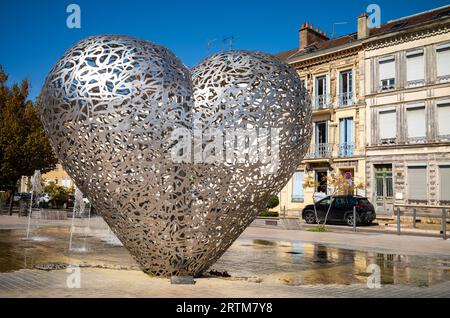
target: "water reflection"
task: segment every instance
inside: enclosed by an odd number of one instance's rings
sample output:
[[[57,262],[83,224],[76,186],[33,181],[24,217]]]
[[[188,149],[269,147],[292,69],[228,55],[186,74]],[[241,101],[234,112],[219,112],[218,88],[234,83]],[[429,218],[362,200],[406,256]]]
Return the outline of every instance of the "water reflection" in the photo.
[[[227,271],[235,279],[241,277],[257,277],[267,282],[276,282],[290,285],[366,283],[369,275],[366,271],[370,264],[377,264],[380,268],[382,284],[398,284],[414,286],[428,286],[441,282],[450,280],[450,258],[437,258],[391,254],[343,249],[320,244],[308,243],[297,241],[279,241],[238,239],[212,268],[220,272]],[[139,268],[127,251],[122,247],[108,243],[108,229],[90,232],[86,239],[84,231],[74,235],[74,242],[86,241],[86,249],[69,251],[67,247],[68,227],[35,229],[34,235],[51,238],[51,241],[22,241],[24,230],[0,230],[0,272],[16,271],[25,268],[35,268],[36,265],[57,262],[75,265],[135,269]]]
[[[266,280],[272,280],[291,285],[326,284],[341,284],[366,283],[370,274],[366,271],[370,264],[377,264],[380,268],[382,284],[400,284],[414,286],[429,286],[441,282],[450,280],[449,260],[427,257],[377,253],[371,252],[350,250],[311,243],[304,243],[299,241],[287,242],[274,242],[270,244],[266,241],[256,240],[238,240],[213,267],[221,271],[228,271],[232,276],[237,277],[259,276]]]

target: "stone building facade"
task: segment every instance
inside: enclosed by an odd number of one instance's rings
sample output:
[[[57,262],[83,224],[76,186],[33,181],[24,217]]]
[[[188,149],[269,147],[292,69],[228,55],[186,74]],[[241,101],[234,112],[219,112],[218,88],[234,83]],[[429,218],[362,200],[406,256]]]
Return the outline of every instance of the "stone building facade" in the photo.
[[[300,44],[298,48],[278,54],[279,58],[283,59],[297,70],[312,100],[314,129],[310,150],[295,174],[280,194],[280,205],[277,209],[288,216],[297,216],[305,204],[312,203],[313,193],[319,190],[327,191],[327,184],[322,184],[323,189],[303,188],[303,180],[309,175],[318,181],[324,174],[335,173],[349,175],[354,183],[362,183],[366,186],[359,194],[366,195],[376,206],[379,214],[392,214],[393,204],[450,205],[450,95],[450,5],[437,9],[389,22],[373,29],[368,29],[367,16],[363,13],[357,20],[357,32],[334,39],[327,38],[325,34],[307,23],[303,24],[299,31]]]
[[[440,9],[393,21],[382,26],[364,45],[365,96],[367,120],[366,168],[368,197],[376,205],[378,213],[392,214],[394,204],[438,206],[450,205],[450,20],[450,6]]]
[[[281,192],[279,196],[280,200],[278,211],[289,216],[297,216],[305,204],[313,203],[313,195],[319,192],[326,193],[330,190],[325,179],[332,174],[347,175],[350,183],[365,183],[365,124],[366,124],[364,99],[361,95],[362,90],[360,76],[363,69],[362,60],[362,41],[358,39],[357,33],[334,39],[328,39],[323,32],[306,22],[299,31],[300,44],[299,48],[278,55],[296,69],[306,89],[310,96],[313,109],[313,133],[310,148],[304,159],[292,178]],[[310,178],[320,184],[316,187],[303,187],[305,178]],[[308,39],[315,42],[309,43],[303,43]]]

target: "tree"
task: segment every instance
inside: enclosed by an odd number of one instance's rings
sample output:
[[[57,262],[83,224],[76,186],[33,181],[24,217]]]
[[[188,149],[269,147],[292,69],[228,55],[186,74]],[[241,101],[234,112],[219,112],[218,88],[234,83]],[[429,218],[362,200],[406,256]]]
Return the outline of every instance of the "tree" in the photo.
[[[342,174],[333,173],[326,177],[327,185],[330,198],[330,203],[322,226],[325,227],[335,196],[339,194],[347,195],[351,195],[355,193],[358,189],[364,189],[364,183],[355,184],[350,180],[346,179]],[[304,182],[304,188],[312,188],[316,189],[320,184],[320,182],[314,180],[312,176],[308,175]],[[314,190],[313,195],[313,203],[315,216],[317,224],[320,225],[320,221],[318,217],[316,206],[316,193]]]
[[[61,207],[64,203],[66,203],[68,199],[69,191],[65,188],[61,186],[56,185],[54,182],[51,182],[47,185],[46,185],[44,189],[50,198],[50,202],[52,205],[52,207],[57,207],[57,208]]]
[[[16,190],[18,182],[23,175],[28,176],[33,174],[35,170],[49,171],[54,168],[57,162],[46,135],[39,117],[38,110],[28,98],[28,92],[29,84],[27,80],[23,80],[19,86],[16,82],[10,88],[6,84],[8,77],[0,64],[0,189],[8,191],[10,204],[8,209],[11,215],[13,196]]]

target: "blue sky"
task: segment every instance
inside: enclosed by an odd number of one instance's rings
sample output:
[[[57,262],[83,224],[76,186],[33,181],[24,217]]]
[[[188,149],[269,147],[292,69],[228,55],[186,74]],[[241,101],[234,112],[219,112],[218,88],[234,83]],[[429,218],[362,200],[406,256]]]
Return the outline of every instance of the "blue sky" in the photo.
[[[188,66],[192,66],[208,55],[207,46],[208,41],[214,40],[209,52],[221,50],[223,37],[234,36],[234,49],[259,50],[274,53],[298,47],[298,30],[303,21],[309,21],[328,33],[332,34],[333,22],[348,22],[336,27],[336,36],[356,31],[357,16],[366,9],[367,5],[373,3],[380,5],[382,22],[449,4],[450,0],[347,0],[339,1],[323,0],[319,1],[285,0],[260,1],[252,0],[200,1],[158,0],[127,1],[123,0],[68,0],[0,0],[0,62],[10,77],[10,82],[16,82],[27,77],[33,85],[29,96],[33,99],[39,92],[44,79],[53,64],[69,47],[82,38],[97,34],[125,34],[139,37],[164,45],[170,49]],[[69,29],[66,25],[67,16],[66,7],[72,3],[77,3],[81,8],[81,29]]]

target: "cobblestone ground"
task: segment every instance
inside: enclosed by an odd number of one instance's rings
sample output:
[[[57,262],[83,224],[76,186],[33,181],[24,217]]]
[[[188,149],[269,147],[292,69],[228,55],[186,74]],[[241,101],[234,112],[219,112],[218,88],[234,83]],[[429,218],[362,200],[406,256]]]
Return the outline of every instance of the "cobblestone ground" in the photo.
[[[0,297],[179,297],[183,298],[190,297],[266,297],[270,298],[287,297],[391,297],[450,297],[450,281],[429,287],[411,287],[399,285],[389,285],[376,289],[370,289],[364,284],[340,285],[317,285],[289,286],[277,284],[263,283],[217,278],[205,278],[197,279],[195,285],[171,285],[167,279],[153,278],[139,271],[81,268],[80,288],[67,288],[67,282],[71,274],[63,270],[59,270],[47,272],[32,270],[22,270],[17,272],[0,274]]]
[[[0,229],[7,231],[0,235],[0,275],[0,297],[225,297],[355,297],[450,297],[450,242],[438,238],[360,233],[318,233],[294,230],[281,230],[249,227],[230,249],[212,268],[220,271],[228,270],[232,278],[206,277],[196,279],[196,285],[171,285],[168,279],[152,277],[140,271],[126,250],[111,241],[110,232],[101,219],[93,219],[87,241],[88,253],[71,253],[67,251],[67,240],[70,221],[43,221],[32,231],[33,235],[48,235],[51,241],[28,241],[21,239],[25,233],[26,219],[0,216]],[[382,270],[387,276],[387,283],[382,281],[381,288],[369,288],[366,283],[365,267],[373,261],[386,265]],[[55,261],[82,266],[76,270],[68,269],[46,271],[34,269],[34,264]],[[78,233],[73,239],[77,246],[85,240],[82,220],[75,220]]]

